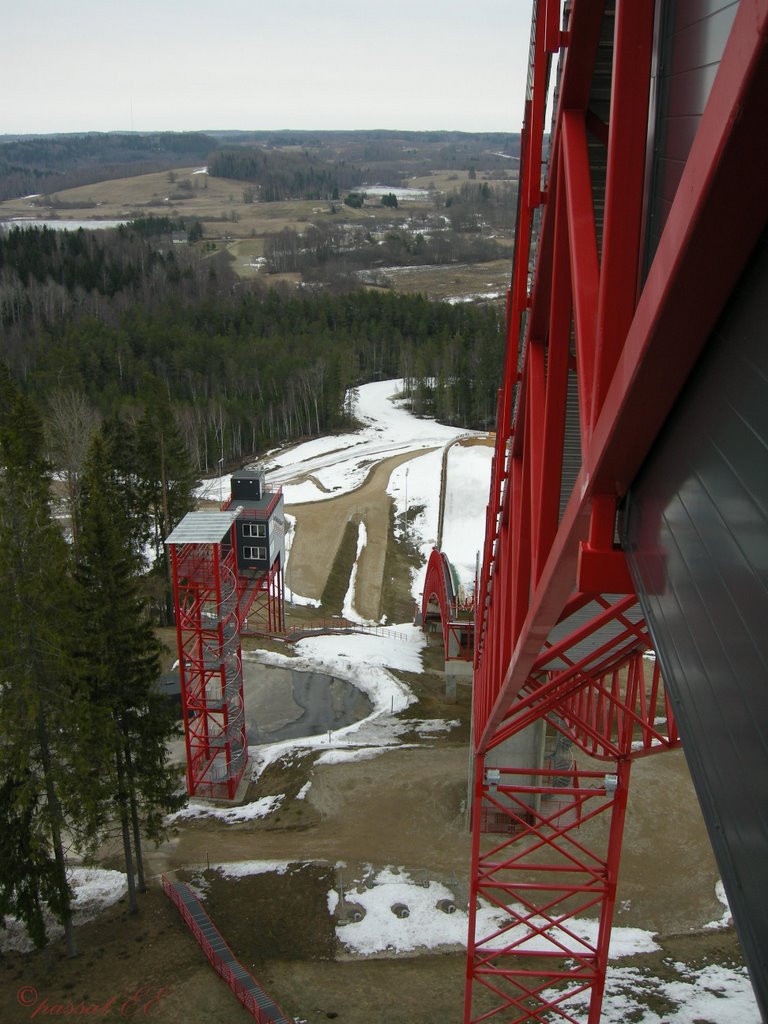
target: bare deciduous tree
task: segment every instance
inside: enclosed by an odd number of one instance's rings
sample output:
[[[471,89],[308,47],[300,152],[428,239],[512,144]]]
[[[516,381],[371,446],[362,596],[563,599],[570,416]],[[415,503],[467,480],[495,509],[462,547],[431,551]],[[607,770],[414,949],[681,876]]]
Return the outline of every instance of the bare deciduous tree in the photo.
[[[100,421],[98,413],[81,393],[70,388],[61,388],[53,391],[49,398],[49,407],[45,425],[45,430],[48,453],[55,470],[61,473],[65,500],[70,516],[73,541],[78,541],[78,511],[80,492],[80,477],[84,460]]]

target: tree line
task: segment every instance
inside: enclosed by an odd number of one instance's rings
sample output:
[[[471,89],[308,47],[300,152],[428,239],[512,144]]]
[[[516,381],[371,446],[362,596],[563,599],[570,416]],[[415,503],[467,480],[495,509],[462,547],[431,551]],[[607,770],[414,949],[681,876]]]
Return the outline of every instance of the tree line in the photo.
[[[203,162],[217,146],[216,140],[209,135],[194,132],[184,133],[163,132],[146,134],[134,133],[85,133],[13,138],[0,142],[0,200],[35,194],[45,194],[96,182],[147,173],[189,163]]]
[[[51,395],[64,388],[82,395],[100,419],[116,418],[133,429],[140,423],[158,388],[166,397],[175,424],[199,474],[212,473],[220,459],[237,464],[275,444],[348,426],[347,390],[371,380],[402,376],[426,381],[440,379],[456,399],[440,407],[456,425],[481,428],[491,426],[502,357],[502,334],[499,312],[491,308],[430,302],[421,296],[361,290],[342,294],[269,290],[237,280],[224,261],[205,259],[191,246],[165,246],[125,228],[112,232],[60,233],[36,229],[14,230],[0,240],[0,333],[5,361],[30,395],[44,406]],[[424,385],[424,411],[429,413],[429,388]]]
[[[252,182],[258,190],[258,196],[264,203],[292,199],[323,199],[338,198],[341,191],[359,185],[363,179],[361,170],[339,160],[331,161],[322,160],[305,149],[301,152],[261,149],[240,149],[236,150],[220,150],[210,156],[208,163],[208,173],[212,176]]]
[[[416,177],[428,175],[437,168],[503,175],[516,167],[520,152],[520,136],[516,133],[472,133],[449,131],[428,132],[384,130],[328,131],[285,131],[226,132],[214,133],[222,149],[266,150],[277,151],[295,150],[308,151],[316,159],[330,163],[341,162],[348,166],[361,169],[367,183],[384,182],[394,186]]]
[[[176,734],[175,715],[153,686],[160,672],[160,652],[143,591],[142,531],[135,522],[137,480],[122,467],[121,433],[93,429],[82,460],[74,506],[78,529],[68,545],[52,508],[53,481],[41,416],[4,367],[0,367],[0,584],[4,597],[0,634],[0,912],[21,919],[38,948],[47,942],[46,908],[64,929],[68,955],[77,953],[73,927],[73,895],[68,876],[67,853],[71,847],[86,855],[113,833],[121,838],[131,912],[138,908],[137,892],[145,889],[142,847],[144,839],[159,841],[166,833],[166,815],[184,805],[178,770],[167,763],[166,744]]]
[[[507,257],[510,250],[496,239],[475,228],[465,231],[459,231],[435,217],[417,226],[379,226],[380,231],[361,226],[323,222],[308,226],[302,234],[287,226],[279,232],[265,234],[264,253],[269,273],[299,272],[307,282],[341,279],[353,284],[358,271],[375,272],[380,268],[403,266],[443,266],[454,263],[476,263]]]

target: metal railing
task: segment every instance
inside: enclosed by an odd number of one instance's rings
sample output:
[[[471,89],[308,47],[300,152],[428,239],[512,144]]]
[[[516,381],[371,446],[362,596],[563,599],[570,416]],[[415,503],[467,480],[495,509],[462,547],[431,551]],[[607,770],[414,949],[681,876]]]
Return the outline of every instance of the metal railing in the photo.
[[[288,1019],[278,1005],[270,998],[253,977],[238,961],[198,900],[186,884],[178,882],[172,882],[163,874],[162,885],[165,894],[174,905],[213,968],[226,983],[243,1006],[259,1024],[289,1024]]]

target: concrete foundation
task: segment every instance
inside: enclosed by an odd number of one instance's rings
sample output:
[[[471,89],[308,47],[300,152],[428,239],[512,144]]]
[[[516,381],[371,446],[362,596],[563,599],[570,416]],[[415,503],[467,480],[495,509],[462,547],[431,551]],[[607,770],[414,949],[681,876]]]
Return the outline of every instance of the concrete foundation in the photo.
[[[473,673],[473,662],[460,659],[451,659],[445,661],[444,671],[445,675],[445,696],[446,702],[451,703],[456,701],[457,682],[460,680],[470,682],[471,684]]]

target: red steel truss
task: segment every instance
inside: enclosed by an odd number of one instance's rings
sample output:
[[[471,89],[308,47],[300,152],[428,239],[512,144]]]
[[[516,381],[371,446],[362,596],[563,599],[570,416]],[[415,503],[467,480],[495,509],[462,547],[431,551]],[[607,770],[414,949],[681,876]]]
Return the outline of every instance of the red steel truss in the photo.
[[[191,543],[183,545],[171,544],[180,675],[187,761],[187,787],[189,794],[233,799],[247,763],[247,745],[244,712],[239,616],[239,595],[234,543]]]
[[[578,1020],[585,1005],[589,1024],[600,1020],[631,761],[678,745],[677,729],[655,662],[642,658],[651,643],[623,553],[616,542],[618,506],[680,392],[764,224],[743,196],[765,194],[764,116],[768,76],[768,0],[740,5],[651,266],[644,278],[641,264],[655,0],[571,0],[562,16],[560,0],[534,0],[529,77],[523,126],[515,256],[507,313],[507,356],[499,403],[483,563],[477,592],[475,633],[473,841],[465,1023],[497,1019],[510,1022]],[[486,765],[487,753],[543,716],[555,746],[572,753],[549,767],[506,769]],[[545,176],[542,158],[550,67],[557,53],[561,64]],[[607,122],[591,110],[591,92],[600,73],[611,101]],[[604,191],[596,192],[590,168],[595,147],[603,147]],[[482,898],[498,913],[492,920]],[[579,769],[574,754],[589,762]]]
[[[471,608],[461,609],[455,590],[451,567],[446,555],[434,547],[428,561],[423,591],[421,616],[423,625],[438,618],[441,624],[443,641],[446,659],[472,661],[474,622],[470,619]],[[461,610],[465,611],[466,618],[460,618]]]
[[[269,633],[285,633],[283,571],[279,559],[276,559],[268,571],[253,574],[241,569],[239,580],[242,629],[243,634],[253,634],[265,631]]]

